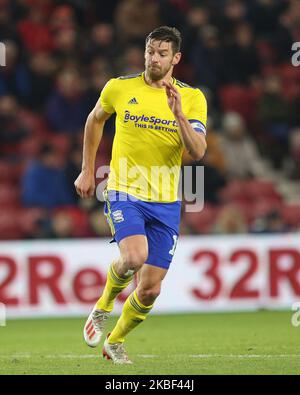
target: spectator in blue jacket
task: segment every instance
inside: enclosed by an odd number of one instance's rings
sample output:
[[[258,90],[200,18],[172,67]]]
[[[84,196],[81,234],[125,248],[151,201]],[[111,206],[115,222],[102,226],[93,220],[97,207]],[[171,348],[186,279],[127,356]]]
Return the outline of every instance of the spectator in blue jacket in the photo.
[[[39,158],[31,162],[25,172],[22,182],[22,201],[25,206],[37,206],[51,209],[61,206],[74,204],[75,200],[66,177],[64,160],[58,155],[54,148],[49,145],[44,145]]]
[[[91,109],[83,86],[82,80],[78,72],[74,69],[64,69],[59,74],[57,80],[57,87],[50,96],[46,104],[46,117],[50,126],[54,131],[59,132],[75,133],[82,132],[88,114]]]

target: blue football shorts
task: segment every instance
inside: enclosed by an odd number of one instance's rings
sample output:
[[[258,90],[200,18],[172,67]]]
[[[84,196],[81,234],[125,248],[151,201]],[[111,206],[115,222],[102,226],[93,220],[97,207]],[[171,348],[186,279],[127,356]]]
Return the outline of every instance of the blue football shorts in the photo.
[[[110,226],[113,238],[111,242],[119,242],[126,237],[134,235],[146,235],[148,243],[148,257],[145,263],[163,268],[168,269],[172,260],[176,247],[178,238],[179,230],[181,205],[181,201],[166,203],[143,201],[136,198],[123,192],[108,190],[104,190],[104,196],[105,200],[104,211],[107,221]]]

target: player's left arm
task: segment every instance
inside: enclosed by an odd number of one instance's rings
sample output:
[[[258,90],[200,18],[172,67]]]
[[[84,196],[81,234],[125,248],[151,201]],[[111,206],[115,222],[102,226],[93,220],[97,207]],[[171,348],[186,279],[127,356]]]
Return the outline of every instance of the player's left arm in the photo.
[[[181,96],[175,86],[168,82],[164,82],[165,87],[169,106],[174,115],[179,127],[179,131],[182,142],[184,146],[190,155],[197,161],[201,159],[204,155],[206,151],[207,146],[206,142],[205,133],[199,132],[194,129],[192,125],[184,114],[182,109]]]

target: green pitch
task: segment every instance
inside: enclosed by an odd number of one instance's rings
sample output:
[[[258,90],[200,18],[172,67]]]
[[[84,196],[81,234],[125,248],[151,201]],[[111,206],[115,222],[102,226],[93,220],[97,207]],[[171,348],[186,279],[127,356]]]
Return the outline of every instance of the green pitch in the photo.
[[[270,312],[263,311],[255,313],[205,314],[151,316],[127,337],[127,352],[135,364],[131,366],[117,366],[102,358],[101,348],[93,349],[86,346],[82,337],[82,328],[86,319],[56,319],[7,321],[7,327],[0,327],[0,374],[141,374],[300,374],[300,327],[293,327],[291,323],[292,312]],[[117,318],[111,317],[107,329],[111,329]]]

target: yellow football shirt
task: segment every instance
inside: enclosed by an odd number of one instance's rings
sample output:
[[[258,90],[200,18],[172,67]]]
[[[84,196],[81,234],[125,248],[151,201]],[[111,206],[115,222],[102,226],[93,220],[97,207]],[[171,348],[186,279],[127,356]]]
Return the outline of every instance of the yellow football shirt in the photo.
[[[147,84],[143,73],[137,75],[115,78],[108,81],[101,93],[100,102],[105,112],[112,114],[116,112],[116,130],[113,145],[107,189],[125,192],[143,201],[166,202],[173,202],[178,200],[178,188],[183,147],[178,130],[178,126],[174,116],[168,105],[166,93],[164,88],[154,88]],[[173,78],[173,82],[181,95],[183,112],[197,132],[205,133],[207,114],[207,105],[204,95],[199,89],[195,89]]]

